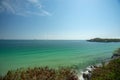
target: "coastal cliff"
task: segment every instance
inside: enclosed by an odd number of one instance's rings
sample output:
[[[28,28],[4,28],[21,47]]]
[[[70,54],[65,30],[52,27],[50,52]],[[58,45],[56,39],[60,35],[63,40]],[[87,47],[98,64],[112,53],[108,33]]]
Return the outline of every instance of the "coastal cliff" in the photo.
[[[120,80],[120,48],[119,48],[113,52],[113,56],[108,60],[100,63],[99,65],[95,65],[89,66],[84,70],[86,71],[82,71],[80,77],[79,75],[79,80]]]
[[[119,48],[113,52],[113,55],[111,59],[107,64],[108,65],[103,64],[102,67],[97,67],[97,68],[93,70],[91,78],[91,80],[120,80],[120,48]]]

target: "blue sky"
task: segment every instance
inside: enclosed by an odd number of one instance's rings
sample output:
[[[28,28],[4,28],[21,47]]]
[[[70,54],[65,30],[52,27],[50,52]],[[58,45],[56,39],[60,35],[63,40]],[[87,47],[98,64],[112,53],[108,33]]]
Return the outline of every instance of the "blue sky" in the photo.
[[[0,0],[0,39],[88,39],[96,37],[109,38],[120,38],[120,0]]]

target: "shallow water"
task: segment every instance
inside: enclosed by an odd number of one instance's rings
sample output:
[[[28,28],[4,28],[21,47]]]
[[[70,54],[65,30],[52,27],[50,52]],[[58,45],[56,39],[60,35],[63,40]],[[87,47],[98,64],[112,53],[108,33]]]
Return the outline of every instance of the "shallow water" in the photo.
[[[105,43],[89,42],[82,40],[0,40],[0,74],[4,74],[5,73],[9,70],[12,70],[23,67],[25,68],[29,67],[42,66],[48,66],[54,68],[56,68],[60,66],[76,66],[82,69],[83,68],[91,64],[94,64],[99,62],[104,59],[109,58],[112,56],[112,52],[116,49],[120,47],[120,43]]]

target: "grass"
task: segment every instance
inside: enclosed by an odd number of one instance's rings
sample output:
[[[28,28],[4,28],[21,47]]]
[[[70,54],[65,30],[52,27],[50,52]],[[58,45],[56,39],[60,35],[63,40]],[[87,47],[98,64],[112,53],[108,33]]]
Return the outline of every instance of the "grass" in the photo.
[[[46,67],[36,67],[32,69],[31,68],[25,69],[27,70],[22,69],[18,69],[14,71],[8,71],[6,75],[5,76],[1,76],[0,79],[1,80],[78,80],[78,78],[75,71],[73,69],[69,68],[64,68],[62,67],[58,69],[53,69]]]

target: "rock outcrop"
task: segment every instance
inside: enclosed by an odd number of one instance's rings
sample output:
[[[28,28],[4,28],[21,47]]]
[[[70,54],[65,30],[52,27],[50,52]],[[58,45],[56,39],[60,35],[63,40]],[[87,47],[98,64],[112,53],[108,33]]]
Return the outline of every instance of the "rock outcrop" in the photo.
[[[112,59],[119,58],[120,56],[120,48],[119,48],[113,52],[113,56],[111,57]]]
[[[91,72],[98,66],[88,66],[83,72],[82,70],[80,77],[79,75],[79,80],[90,80],[92,73]]]

